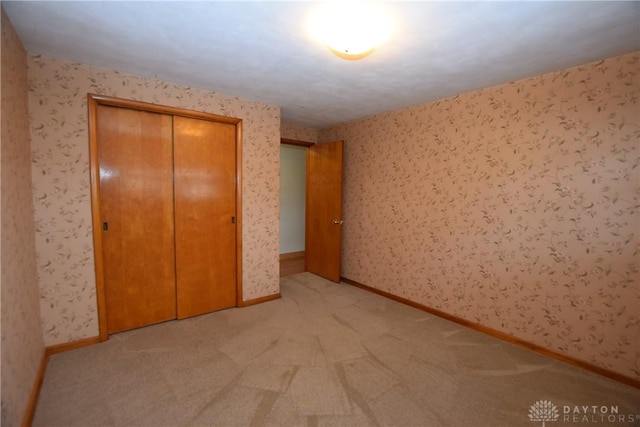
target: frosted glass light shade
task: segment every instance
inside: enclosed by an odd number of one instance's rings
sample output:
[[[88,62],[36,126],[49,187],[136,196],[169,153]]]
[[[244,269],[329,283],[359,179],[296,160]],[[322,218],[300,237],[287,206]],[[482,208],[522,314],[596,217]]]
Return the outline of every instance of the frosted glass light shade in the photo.
[[[310,31],[313,37],[326,45],[339,57],[352,60],[361,59],[369,55],[380,45],[389,39],[391,31],[391,25],[390,20],[379,5],[373,2],[363,1],[337,1],[329,4],[320,9],[312,16],[310,24]]]

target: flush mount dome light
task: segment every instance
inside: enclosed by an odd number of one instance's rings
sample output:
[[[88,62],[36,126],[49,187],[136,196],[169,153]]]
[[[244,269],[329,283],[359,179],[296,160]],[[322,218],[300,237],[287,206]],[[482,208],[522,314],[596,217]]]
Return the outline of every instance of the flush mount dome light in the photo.
[[[378,46],[387,41],[391,33],[391,25],[390,20],[378,3],[370,1],[343,1],[330,2],[314,12],[310,21],[310,32],[313,37],[328,46],[331,51],[341,58],[352,60],[361,59],[371,54]]]

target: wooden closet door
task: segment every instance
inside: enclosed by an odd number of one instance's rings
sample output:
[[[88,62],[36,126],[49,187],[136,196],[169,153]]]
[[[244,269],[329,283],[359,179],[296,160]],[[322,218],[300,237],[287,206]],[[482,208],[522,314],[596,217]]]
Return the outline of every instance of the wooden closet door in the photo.
[[[174,172],[176,249],[177,303],[178,319],[231,307],[236,305],[236,160],[236,125],[176,116],[174,120]]]
[[[99,105],[97,113],[97,131],[99,166],[100,217],[103,222],[102,233],[102,245],[108,334],[176,318],[172,160],[172,116],[124,108]]]

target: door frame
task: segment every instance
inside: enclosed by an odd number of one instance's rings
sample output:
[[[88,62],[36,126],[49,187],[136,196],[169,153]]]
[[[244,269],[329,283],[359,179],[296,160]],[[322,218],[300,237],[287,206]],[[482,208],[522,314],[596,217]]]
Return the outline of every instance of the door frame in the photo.
[[[223,116],[215,114],[113,97],[89,93],[87,97],[89,138],[90,172],[90,180],[93,240],[96,286],[96,293],[99,327],[99,341],[108,341],[106,299],[104,277],[104,270],[102,246],[102,235],[100,211],[100,187],[99,164],[97,130],[97,113],[99,105],[103,105],[192,118],[214,121],[236,125],[236,173],[235,184],[236,206],[236,307],[243,306],[242,283],[242,124],[242,119]]]
[[[292,258],[283,258],[283,254],[279,252],[279,269],[281,274],[283,268],[289,268],[282,266],[286,263],[294,264],[297,272],[299,267],[298,264],[300,259],[302,258],[304,271],[308,271],[307,268],[306,243],[306,237],[305,238],[305,247],[303,251],[286,254]],[[317,144],[316,143],[293,139],[285,138],[280,138],[280,145],[296,146],[305,148],[305,159],[309,148]],[[306,211],[304,220],[305,224],[305,236],[306,236],[307,214]],[[308,190],[305,185],[305,208],[306,206],[306,194]],[[305,178],[308,171],[306,164],[305,166]]]
[[[306,147],[310,147],[316,145],[316,143],[303,141],[299,140],[284,138],[280,138],[281,145],[290,145]]]

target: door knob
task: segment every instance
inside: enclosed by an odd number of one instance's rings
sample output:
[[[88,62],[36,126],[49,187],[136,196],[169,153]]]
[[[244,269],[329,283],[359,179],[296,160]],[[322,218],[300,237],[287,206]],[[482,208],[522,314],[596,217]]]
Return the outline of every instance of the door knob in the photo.
[[[343,225],[344,221],[342,220],[334,219],[333,222],[334,224],[339,225]]]

